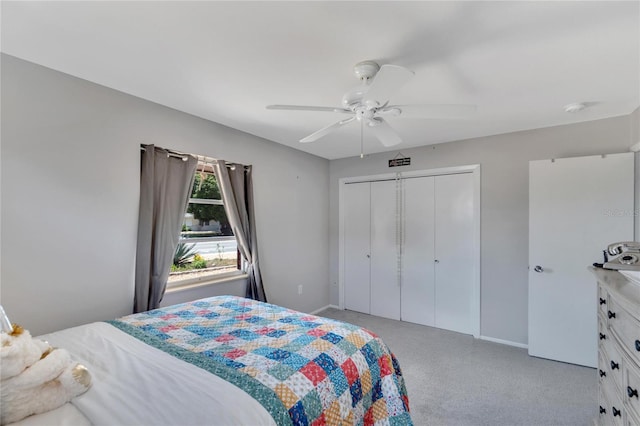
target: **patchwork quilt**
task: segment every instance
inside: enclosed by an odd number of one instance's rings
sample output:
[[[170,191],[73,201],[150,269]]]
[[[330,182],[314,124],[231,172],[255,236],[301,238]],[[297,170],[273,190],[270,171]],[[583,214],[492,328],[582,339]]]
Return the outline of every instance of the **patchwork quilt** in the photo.
[[[412,425],[404,380],[399,364],[384,342],[372,332],[354,325],[298,312],[274,305],[232,296],[219,296],[127,316],[109,323],[144,342],[213,373],[241,388],[262,404],[279,425]]]

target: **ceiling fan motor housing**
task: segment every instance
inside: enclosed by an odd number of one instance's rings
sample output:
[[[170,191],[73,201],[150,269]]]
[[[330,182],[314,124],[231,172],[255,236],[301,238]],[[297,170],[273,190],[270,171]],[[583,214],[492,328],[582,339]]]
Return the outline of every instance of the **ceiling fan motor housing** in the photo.
[[[369,89],[369,84],[381,67],[376,62],[372,61],[364,61],[354,65],[354,72],[357,78],[362,81],[362,84],[350,90],[343,96],[342,103],[343,107],[350,109],[354,111],[362,104],[362,100]]]
[[[380,67],[376,62],[372,61],[362,61],[354,66],[354,72],[357,78],[364,81],[370,80],[376,75],[380,68]]]

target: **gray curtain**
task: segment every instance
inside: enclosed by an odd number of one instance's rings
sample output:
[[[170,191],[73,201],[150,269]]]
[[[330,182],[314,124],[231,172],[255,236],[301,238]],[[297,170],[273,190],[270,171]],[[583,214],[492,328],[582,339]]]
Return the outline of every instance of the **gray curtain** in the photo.
[[[134,309],[135,313],[158,308],[164,294],[170,269],[178,242],[186,208],[190,194],[197,165],[197,157],[181,154],[177,155],[167,150],[149,145],[144,145],[141,160],[140,198],[136,263]]]
[[[231,170],[222,160],[218,160],[214,167],[215,174],[229,222],[237,241],[238,247],[241,255],[247,263],[247,269],[248,279],[246,293],[246,298],[267,302],[259,267],[254,208],[252,174],[252,167],[239,165]]]

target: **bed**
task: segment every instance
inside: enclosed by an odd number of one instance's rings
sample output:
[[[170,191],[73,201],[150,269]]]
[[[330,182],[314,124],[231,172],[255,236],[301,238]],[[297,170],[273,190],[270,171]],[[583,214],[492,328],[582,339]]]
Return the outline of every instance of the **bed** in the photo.
[[[291,310],[282,307],[233,296],[218,296],[123,317],[116,320],[89,324],[41,336],[55,346],[66,348],[91,371],[93,384],[89,391],[58,409],[17,422],[24,426],[41,424],[150,425],[336,425],[340,424],[389,425],[412,425],[404,379],[398,362],[383,341],[372,332],[354,325]]]

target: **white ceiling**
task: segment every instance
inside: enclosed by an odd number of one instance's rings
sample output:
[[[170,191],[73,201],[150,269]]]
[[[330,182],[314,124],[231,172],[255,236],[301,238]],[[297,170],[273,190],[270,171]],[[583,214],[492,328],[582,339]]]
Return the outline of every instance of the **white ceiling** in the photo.
[[[369,59],[408,67],[417,75],[390,100],[394,104],[461,103],[478,105],[478,114],[467,120],[387,118],[405,141],[392,150],[628,114],[640,105],[640,1],[509,2],[385,2],[116,2],[2,2],[2,52],[251,133],[331,160],[360,154],[359,126],[353,123],[314,143],[302,144],[297,140],[344,117],[334,113],[265,110],[267,104],[296,104],[339,106],[343,94],[358,83],[351,70],[356,62]],[[365,154],[389,150],[365,132]],[[590,107],[576,114],[565,113],[562,106],[575,102],[590,102]]]

